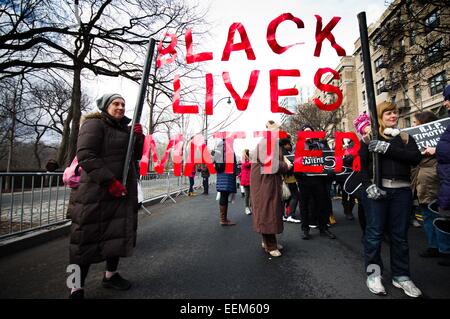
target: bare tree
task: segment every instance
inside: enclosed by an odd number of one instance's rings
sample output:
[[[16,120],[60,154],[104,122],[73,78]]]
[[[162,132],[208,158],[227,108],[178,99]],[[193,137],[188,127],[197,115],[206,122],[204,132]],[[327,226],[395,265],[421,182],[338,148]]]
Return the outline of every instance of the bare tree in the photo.
[[[297,131],[304,125],[309,125],[313,127],[315,131],[326,131],[326,138],[332,138],[335,131],[336,131],[339,124],[344,117],[344,112],[342,108],[331,112],[318,109],[316,105],[312,103],[307,103],[302,105],[298,105],[295,114],[289,117],[285,124],[283,124],[282,128],[291,135],[293,141],[296,142],[297,138]]]
[[[199,13],[196,5],[190,6],[179,0],[125,0],[117,1],[107,0],[103,1],[91,0],[81,1],[31,0],[5,0],[0,5],[0,78],[10,77],[40,69],[58,69],[71,71],[72,77],[71,103],[63,129],[63,135],[57,161],[63,165],[74,157],[81,113],[81,86],[82,72],[87,71],[94,75],[121,76],[137,81],[140,77],[146,45],[151,37],[159,38],[162,32],[169,31],[182,33],[186,27],[196,23],[202,24],[205,13]]]

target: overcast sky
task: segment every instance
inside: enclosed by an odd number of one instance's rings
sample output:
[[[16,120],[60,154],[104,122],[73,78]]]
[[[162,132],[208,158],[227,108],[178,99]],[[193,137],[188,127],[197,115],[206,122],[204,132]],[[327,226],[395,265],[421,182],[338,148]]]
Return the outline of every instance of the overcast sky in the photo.
[[[258,82],[247,109],[235,123],[226,130],[231,131],[247,131],[247,136],[251,136],[253,131],[264,129],[264,124],[270,119],[280,121],[280,115],[270,113],[270,96],[269,69],[299,69],[301,74],[301,78],[285,78],[279,82],[280,88],[296,87],[300,90],[313,87],[313,77],[318,68],[329,67],[334,69],[340,60],[328,40],[324,40],[320,57],[314,57],[316,19],[315,14],[321,15],[324,28],[334,15],[342,18],[332,32],[338,44],[344,48],[348,56],[353,54],[355,41],[359,36],[357,14],[362,11],[366,12],[368,24],[377,20],[387,8],[386,0],[326,0],[322,1],[282,0],[212,0],[199,3],[209,7],[208,20],[212,21],[211,38],[210,43],[203,43],[202,47],[214,53],[214,61],[204,62],[204,68],[215,76],[214,89],[214,103],[222,97],[230,95],[223,83],[221,75],[223,71],[228,71],[234,87],[241,96],[247,87],[251,70],[260,70]],[[248,61],[244,51],[232,52],[229,61],[224,62],[220,61],[230,25],[235,22],[241,22],[245,27],[257,61]],[[109,78],[105,81],[98,78],[90,93],[98,97],[107,92],[122,92],[127,102],[127,115],[131,117],[137,96],[137,86],[131,86],[123,79]],[[271,20],[288,12],[303,20],[305,27],[299,30],[293,22],[287,21],[280,25],[277,32],[277,39],[281,46],[304,41],[304,44],[292,47],[280,55],[273,53],[266,42],[267,27]],[[213,123],[222,119],[231,106],[222,100],[217,106],[208,122]],[[246,141],[238,142],[234,146],[239,151],[244,148],[250,148],[256,143],[253,138]],[[196,46],[196,40],[194,36],[194,53],[199,52],[200,48]],[[239,41],[239,35],[234,41]]]

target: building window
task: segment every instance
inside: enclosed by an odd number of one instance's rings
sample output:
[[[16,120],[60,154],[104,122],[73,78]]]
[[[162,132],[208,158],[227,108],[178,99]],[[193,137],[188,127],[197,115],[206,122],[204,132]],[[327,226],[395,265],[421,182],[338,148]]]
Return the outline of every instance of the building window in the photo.
[[[434,11],[427,16],[424,21],[425,27],[425,31],[428,32],[432,30],[437,26],[439,25],[440,21],[440,12],[441,11],[437,10],[435,11]]]
[[[363,102],[366,102],[366,94],[364,90],[362,93],[362,96]]]
[[[375,61],[375,68],[376,72],[379,72],[380,70],[383,66],[383,58],[382,56],[380,57],[376,60]]]
[[[411,32],[410,39],[410,46],[412,46],[416,44],[416,38],[417,34],[416,30],[414,30]]]
[[[406,65],[405,63],[402,63],[400,67],[400,71],[402,76],[406,76],[407,72]]]
[[[413,5],[412,0],[407,0],[406,3],[406,7],[408,11],[408,13],[413,13]]]
[[[440,39],[428,47],[426,48],[426,52],[429,63],[433,63],[439,60],[442,56],[443,51],[442,46],[442,39]]]
[[[410,105],[409,97],[408,95],[408,91],[404,91],[403,93],[404,103],[404,107],[407,107],[407,109]]]
[[[380,35],[378,35],[374,38],[373,43],[375,47],[375,50],[377,50],[381,48],[380,42],[381,38]]]
[[[362,53],[359,54],[360,58],[360,62],[363,62],[363,58]]]
[[[377,91],[377,95],[380,95],[383,91],[384,93],[385,87],[385,82],[383,78],[382,80],[381,80],[376,83]]]
[[[415,87],[414,85],[414,90],[415,100],[416,102],[420,102],[421,100],[421,90],[420,85],[416,85]]]
[[[417,56],[413,56],[411,59],[411,62],[412,70],[415,72],[419,71],[420,67],[419,60]]]
[[[430,95],[432,96],[439,93],[440,94],[441,94],[444,88],[445,84],[445,79],[444,72],[442,72],[430,78],[429,81]]]
[[[365,83],[364,72],[361,72],[361,83]]]

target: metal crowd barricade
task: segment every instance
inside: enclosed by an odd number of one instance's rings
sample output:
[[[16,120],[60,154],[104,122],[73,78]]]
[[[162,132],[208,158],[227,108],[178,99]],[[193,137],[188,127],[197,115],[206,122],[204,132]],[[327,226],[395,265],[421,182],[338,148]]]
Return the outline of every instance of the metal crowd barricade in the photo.
[[[65,186],[62,180],[63,172],[15,172],[13,173],[0,173],[0,240],[34,231],[67,223],[69,222],[66,216],[71,189]],[[187,191],[189,187],[189,179],[185,176],[175,176],[172,170],[163,174],[151,173],[141,177],[141,185],[143,196],[142,204],[161,198],[160,204],[169,199],[176,203],[175,198],[183,194],[187,196]],[[202,177],[197,173],[194,188],[202,187]],[[209,180],[210,185],[215,183],[216,176],[212,174]],[[152,214],[145,206],[140,206],[146,213]]]
[[[143,192],[143,200],[142,204],[161,198],[160,203],[164,203],[168,199],[169,199],[176,203],[175,197],[177,197],[180,193],[185,191],[180,186],[180,177],[174,176],[173,171],[167,171],[162,174],[150,173],[145,176],[141,176],[141,184]],[[152,213],[142,206],[148,214]]]
[[[20,172],[16,173],[0,173],[0,240],[16,235],[23,234],[27,232],[52,226],[56,226],[68,222],[66,218],[66,208],[68,203],[70,188],[65,187],[62,181],[62,172]]]

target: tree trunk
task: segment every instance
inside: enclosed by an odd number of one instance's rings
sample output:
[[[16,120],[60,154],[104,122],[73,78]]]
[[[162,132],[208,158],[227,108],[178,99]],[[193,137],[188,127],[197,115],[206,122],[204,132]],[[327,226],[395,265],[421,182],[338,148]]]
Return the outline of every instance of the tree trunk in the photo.
[[[81,70],[75,69],[74,73],[72,91],[71,99],[71,103],[67,117],[64,123],[64,127],[62,136],[62,140],[60,146],[58,150],[57,160],[59,167],[65,167],[70,164],[75,156],[76,150],[76,146],[78,134],[79,123],[81,115],[80,105],[81,95]],[[75,141],[73,141],[74,135],[75,133]],[[75,126],[76,128],[76,132],[74,132]],[[75,143],[72,147],[70,145]],[[78,117],[76,116],[78,111]]]
[[[35,158],[37,162],[37,166],[40,170],[42,167],[42,163],[39,152],[39,146],[40,140],[42,136],[39,133],[34,143],[33,151],[34,153]]]
[[[75,68],[74,75],[72,93],[71,108],[73,112],[72,115],[72,122],[69,140],[67,156],[66,163],[68,166],[76,155],[77,142],[79,130],[81,114],[81,68]]]

